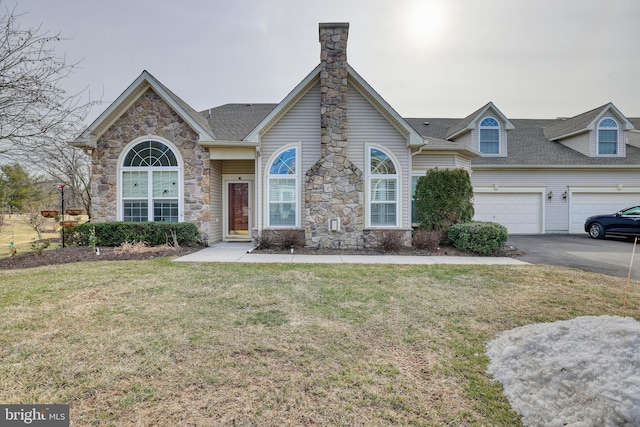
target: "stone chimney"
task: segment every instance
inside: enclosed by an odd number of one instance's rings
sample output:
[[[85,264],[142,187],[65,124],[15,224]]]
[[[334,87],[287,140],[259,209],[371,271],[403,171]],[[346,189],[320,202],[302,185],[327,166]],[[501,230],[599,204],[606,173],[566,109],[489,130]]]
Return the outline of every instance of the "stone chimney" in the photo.
[[[321,158],[306,172],[305,183],[305,245],[310,247],[337,248],[351,248],[362,245],[362,232],[364,228],[364,180],[362,172],[348,159],[348,108],[347,99],[348,73],[346,53],[349,23],[320,23],[319,28],[319,36],[321,47],[320,93],[320,116]]]
[[[320,95],[321,109],[321,133],[322,157],[335,153],[347,157],[347,79],[348,75],[347,64],[347,55],[346,50],[347,46],[349,23],[320,23],[319,28],[319,35],[321,47]]]

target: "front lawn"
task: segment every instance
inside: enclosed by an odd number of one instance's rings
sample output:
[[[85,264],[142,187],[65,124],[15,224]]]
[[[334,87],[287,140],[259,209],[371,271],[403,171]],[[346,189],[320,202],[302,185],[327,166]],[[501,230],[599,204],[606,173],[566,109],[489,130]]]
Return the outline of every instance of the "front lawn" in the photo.
[[[502,331],[532,323],[569,319],[582,315],[621,314],[625,279],[545,266],[428,266],[187,264],[160,259],[146,262],[134,261],[87,263],[3,271],[0,288],[0,401],[4,403],[69,403],[72,425],[131,426],[189,425],[270,426],[329,425],[333,426],[444,425],[520,425],[502,392],[502,387],[487,375],[486,343]],[[640,314],[640,293],[637,281],[632,283],[625,314],[638,319]]]

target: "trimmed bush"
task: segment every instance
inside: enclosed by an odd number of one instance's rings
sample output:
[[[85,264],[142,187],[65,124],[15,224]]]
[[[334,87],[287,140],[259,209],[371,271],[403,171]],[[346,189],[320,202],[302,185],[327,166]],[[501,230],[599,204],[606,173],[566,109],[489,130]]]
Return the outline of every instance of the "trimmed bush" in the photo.
[[[65,233],[65,243],[72,245],[93,247],[98,246],[116,247],[126,242],[145,242],[150,246],[157,246],[176,243],[182,246],[194,246],[198,244],[199,234],[197,228],[193,223],[145,222],[105,222],[103,223],[85,223],[72,228]]]
[[[416,205],[416,211],[421,229],[445,232],[452,224],[468,222],[472,220],[474,211],[471,201],[473,197],[473,189],[468,172],[462,169],[446,169],[440,170],[436,168],[428,171],[426,175],[418,179],[414,196]]]
[[[449,238],[452,243],[457,249],[482,255],[492,255],[499,251],[504,245],[508,239],[508,233],[506,228],[499,224],[491,222],[472,222],[452,225],[449,231]]]

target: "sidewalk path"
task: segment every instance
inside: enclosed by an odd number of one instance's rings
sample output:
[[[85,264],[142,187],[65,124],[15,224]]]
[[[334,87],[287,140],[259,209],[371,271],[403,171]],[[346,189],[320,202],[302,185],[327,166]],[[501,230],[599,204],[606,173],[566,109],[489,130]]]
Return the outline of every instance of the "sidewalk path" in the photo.
[[[221,242],[188,255],[175,259],[176,262],[225,262],[248,263],[327,263],[336,264],[340,263],[361,264],[400,264],[421,265],[444,264],[471,265],[529,265],[529,263],[508,257],[436,256],[373,255],[314,255],[290,254],[266,254],[252,253],[253,243],[235,242]]]

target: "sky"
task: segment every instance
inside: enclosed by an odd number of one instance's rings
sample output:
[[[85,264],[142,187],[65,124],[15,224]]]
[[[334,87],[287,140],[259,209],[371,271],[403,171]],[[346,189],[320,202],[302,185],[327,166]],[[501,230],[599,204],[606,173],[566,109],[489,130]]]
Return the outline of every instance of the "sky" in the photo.
[[[424,118],[462,118],[491,101],[511,119],[571,117],[611,102],[628,117],[640,117],[640,86],[637,82],[640,68],[640,0],[335,0],[100,0],[0,0],[2,14],[15,6],[22,28],[40,26],[63,37],[55,51],[69,63],[79,62],[77,71],[61,85],[72,94],[86,89],[89,95],[104,102],[91,111],[87,123],[98,117],[145,69],[198,111],[230,103],[278,103],[320,62],[319,22],[350,22],[347,61],[401,116]]]

